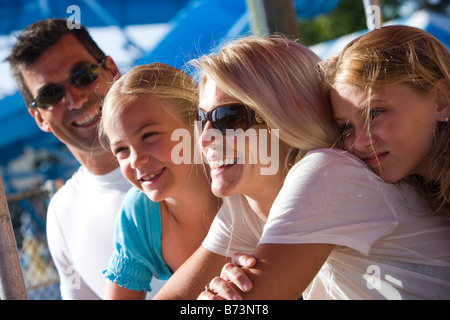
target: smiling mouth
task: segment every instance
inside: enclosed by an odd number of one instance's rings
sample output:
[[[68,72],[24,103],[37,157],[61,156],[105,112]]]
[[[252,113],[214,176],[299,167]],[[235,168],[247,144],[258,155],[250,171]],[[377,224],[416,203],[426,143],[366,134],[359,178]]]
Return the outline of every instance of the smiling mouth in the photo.
[[[155,172],[145,176],[139,179],[139,180],[144,182],[149,181],[150,181],[161,174],[164,170],[164,168]]]
[[[388,152],[384,152],[370,157],[366,157],[362,159],[366,164],[372,167],[374,166],[378,166],[379,165],[381,160],[388,154]]]
[[[96,108],[90,113],[84,117],[73,122],[74,125],[78,127],[86,127],[91,125],[97,121],[100,117],[101,112],[100,108]]]
[[[236,164],[238,161],[238,159],[234,158],[226,158],[228,159],[220,160],[210,160],[209,163],[211,169],[217,169],[222,167],[229,166]]]

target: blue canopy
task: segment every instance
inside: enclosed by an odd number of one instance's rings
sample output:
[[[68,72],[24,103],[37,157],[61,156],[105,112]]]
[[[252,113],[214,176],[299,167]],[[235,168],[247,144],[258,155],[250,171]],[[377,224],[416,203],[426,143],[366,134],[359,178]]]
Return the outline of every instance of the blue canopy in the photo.
[[[0,34],[8,34],[13,31],[23,29],[30,24],[40,20],[55,17],[62,17],[69,18],[73,12],[67,9],[72,5],[76,5],[80,9],[82,24],[87,27],[98,27],[115,25],[120,26],[166,22],[173,18],[174,15],[187,4],[191,0],[167,0],[159,1],[137,0],[128,1],[118,0],[48,0],[44,1],[40,0],[0,0]]]

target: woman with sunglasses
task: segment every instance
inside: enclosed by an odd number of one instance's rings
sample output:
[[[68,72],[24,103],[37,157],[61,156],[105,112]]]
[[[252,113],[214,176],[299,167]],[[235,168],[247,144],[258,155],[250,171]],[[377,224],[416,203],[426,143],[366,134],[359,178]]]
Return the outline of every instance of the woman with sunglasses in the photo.
[[[202,270],[209,271],[207,259],[215,255],[228,256],[238,251],[250,250],[256,262],[253,268],[243,270],[253,285],[253,290],[243,287],[240,293],[227,283],[237,279],[216,277],[206,287],[199,298],[297,299],[302,295],[309,299],[343,299],[448,297],[448,268],[450,264],[450,223],[443,216],[429,216],[431,211],[419,196],[415,189],[403,184],[399,187],[384,182],[359,159],[350,154],[333,147],[338,138],[333,121],[330,103],[324,94],[317,69],[318,57],[301,44],[282,38],[246,38],[235,41],[221,49],[218,53],[203,57],[194,62],[201,72],[199,118],[204,125],[200,140],[202,151],[211,166],[212,191],[220,197],[241,196],[242,207],[230,206],[231,215],[218,214],[202,246],[171,279],[157,296],[163,298],[182,297],[187,288],[195,291],[199,287],[188,283],[189,274],[198,281]],[[246,130],[267,128],[269,135],[278,133],[280,170],[274,175],[260,174],[263,164],[231,163],[221,165],[216,152],[226,141],[226,135],[221,139],[209,139],[209,131],[217,130],[227,117],[233,120],[233,113],[219,110],[229,104],[244,104],[265,122],[255,124]],[[239,121],[226,120],[227,129],[240,128]],[[235,159],[242,157],[236,148]],[[224,270],[233,266],[228,263]]]
[[[152,289],[150,284],[153,278],[167,280],[176,269],[198,248],[221,204],[220,200],[212,194],[206,172],[201,164],[192,158],[186,163],[176,164],[172,151],[179,142],[172,138],[173,133],[181,129],[190,136],[194,133],[193,117],[198,101],[197,85],[188,74],[168,65],[156,63],[146,65],[136,66],[114,83],[107,95],[103,105],[100,136],[107,139],[107,146],[116,157],[122,173],[134,187],[127,193],[117,218],[114,231],[114,250],[107,268],[104,273],[107,279],[105,299],[143,299]],[[186,147],[193,150],[193,145],[188,141]]]

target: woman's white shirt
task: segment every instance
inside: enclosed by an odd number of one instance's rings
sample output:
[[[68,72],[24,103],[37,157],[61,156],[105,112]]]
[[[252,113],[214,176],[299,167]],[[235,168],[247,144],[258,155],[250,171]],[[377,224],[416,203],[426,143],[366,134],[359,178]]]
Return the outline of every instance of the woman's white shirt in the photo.
[[[450,299],[450,221],[445,213],[433,215],[414,188],[403,183],[398,185],[385,183],[360,160],[352,155],[336,149],[324,149],[310,152],[290,170],[269,214],[268,220],[262,230],[263,222],[253,213],[239,208],[238,202],[234,201],[234,229],[230,233],[231,217],[218,216],[203,245],[211,251],[223,255],[237,251],[250,252],[257,244],[258,233],[262,232],[259,244],[300,244],[323,243],[337,245],[304,294],[304,299]],[[218,250],[212,239],[217,239],[215,243],[222,243],[222,248]]]

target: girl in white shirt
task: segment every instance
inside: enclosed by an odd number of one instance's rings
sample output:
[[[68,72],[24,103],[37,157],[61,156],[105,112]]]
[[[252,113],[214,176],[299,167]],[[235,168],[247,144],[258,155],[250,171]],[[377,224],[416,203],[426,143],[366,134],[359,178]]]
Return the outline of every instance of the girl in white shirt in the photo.
[[[436,211],[443,209],[450,214],[450,156],[449,152],[450,136],[450,54],[447,48],[429,33],[416,28],[405,26],[389,26],[368,33],[350,43],[341,55],[330,59],[322,64],[324,79],[329,88],[336,121],[343,131],[343,147],[361,159],[386,182],[393,183],[405,178],[419,189],[426,197],[431,207]]]

